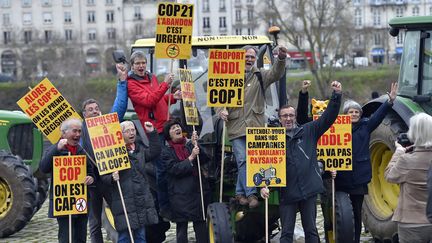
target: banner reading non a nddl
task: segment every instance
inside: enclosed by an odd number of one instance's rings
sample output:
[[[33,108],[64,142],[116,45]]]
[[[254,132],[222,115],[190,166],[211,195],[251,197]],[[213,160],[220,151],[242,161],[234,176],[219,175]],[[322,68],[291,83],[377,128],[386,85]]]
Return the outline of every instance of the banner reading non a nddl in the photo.
[[[85,119],[94,153],[98,170],[100,175],[108,174],[113,172],[130,168],[130,162],[123,138],[123,137],[117,113],[112,113]]]
[[[335,170],[336,171],[347,171],[352,170],[352,140],[351,119],[350,115],[339,115],[336,120],[330,128],[322,135],[318,141],[317,146],[317,154],[318,160],[323,161],[324,165],[324,169],[327,171]],[[314,116],[315,121],[319,116]]]
[[[191,70],[187,69],[183,69],[179,68],[180,86],[181,86],[183,106],[187,125],[199,125],[198,111],[197,110],[196,105],[196,101],[194,85],[192,78]]]
[[[207,107],[243,107],[244,94],[245,62],[245,50],[231,50],[209,49],[209,57],[207,91]]]
[[[155,50],[156,58],[166,58],[189,59],[191,54],[191,47],[193,27],[193,4],[167,3],[159,3],[156,22],[156,37]]]
[[[61,133],[59,128],[62,122],[70,118],[76,118],[81,120],[81,117],[53,85],[47,78],[45,78],[21,98],[17,103],[22,110],[26,113],[37,127],[48,139],[52,144],[57,143],[61,136]]]
[[[87,174],[86,165],[86,155],[77,155],[75,156],[57,156],[53,157],[53,215],[58,216],[78,214],[87,214],[87,187],[84,183]]]
[[[286,145],[285,128],[250,127],[246,129],[246,148],[247,156],[246,163],[247,185],[249,187],[267,186],[274,187],[281,187],[286,186]]]

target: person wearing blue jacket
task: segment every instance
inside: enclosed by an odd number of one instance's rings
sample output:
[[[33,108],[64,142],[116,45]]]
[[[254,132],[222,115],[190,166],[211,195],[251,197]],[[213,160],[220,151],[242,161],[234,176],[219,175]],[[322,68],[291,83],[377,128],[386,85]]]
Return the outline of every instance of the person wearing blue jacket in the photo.
[[[82,131],[82,138],[81,143],[82,147],[90,159],[88,157],[88,162],[92,164],[95,177],[95,181],[93,186],[89,187],[89,218],[90,238],[92,243],[103,243],[102,231],[101,230],[102,223],[101,219],[103,203],[103,198],[109,201],[110,196],[105,190],[96,166],[95,166],[91,160],[95,161],[94,152],[90,140],[87,127],[85,122],[83,122]],[[117,112],[120,122],[122,121],[127,109],[128,97],[126,76],[127,78],[127,68],[122,64],[116,64],[118,79],[116,97],[110,113]],[[84,118],[89,118],[98,116],[102,114],[97,101],[93,99],[86,99],[82,105],[82,113]]]
[[[336,191],[342,191],[349,194],[353,209],[355,228],[355,242],[358,243],[360,240],[360,236],[362,224],[361,214],[364,195],[368,193],[368,189],[367,185],[371,181],[372,175],[369,146],[370,135],[379,125],[391,109],[394,101],[396,99],[397,83],[392,83],[390,93],[388,93],[389,99],[380,106],[370,118],[362,118],[362,107],[355,101],[349,100],[344,103],[343,109],[343,113],[351,116],[352,126],[352,171],[339,171],[335,179],[335,183]]]
[[[316,120],[307,123],[303,125],[298,125],[296,121],[296,111],[294,107],[290,106],[282,106],[279,111],[279,118],[282,126],[286,128],[286,171],[287,185],[280,188],[280,217],[282,225],[282,229],[280,243],[292,243],[297,211],[300,211],[302,224],[305,234],[305,242],[312,243],[316,243],[320,242],[316,226],[316,200],[318,194],[324,192],[324,188],[322,178],[318,167],[316,150],[318,139],[329,129],[336,119],[338,115],[341,103],[341,96],[342,87],[339,82],[333,81],[331,85],[333,92],[327,108],[321,116]],[[268,198],[270,191],[266,188],[261,188],[261,197]]]

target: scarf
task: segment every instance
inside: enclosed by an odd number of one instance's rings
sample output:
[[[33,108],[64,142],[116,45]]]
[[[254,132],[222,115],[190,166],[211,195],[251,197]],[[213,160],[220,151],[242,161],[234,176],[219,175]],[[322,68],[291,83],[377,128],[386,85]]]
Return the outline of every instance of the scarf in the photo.
[[[177,157],[180,161],[187,159],[190,154],[185,145],[186,143],[186,139],[184,136],[180,141],[176,142],[175,142],[171,140],[168,141],[169,145],[173,148]]]
[[[77,146],[74,146],[67,144],[65,146],[68,151],[73,155],[76,155],[77,153]]]

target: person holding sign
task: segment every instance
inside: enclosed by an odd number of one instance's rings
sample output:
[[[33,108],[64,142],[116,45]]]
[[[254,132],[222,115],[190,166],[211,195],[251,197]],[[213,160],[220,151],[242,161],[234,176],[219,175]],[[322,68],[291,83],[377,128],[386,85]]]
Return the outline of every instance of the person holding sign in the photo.
[[[360,240],[360,236],[362,225],[361,214],[364,195],[368,193],[368,189],[367,185],[371,181],[372,175],[369,146],[370,135],[379,125],[385,117],[387,113],[391,110],[393,103],[397,96],[397,83],[392,83],[390,93],[388,93],[389,98],[376,110],[370,118],[361,118],[362,112],[362,107],[355,101],[349,100],[344,103],[343,109],[343,113],[351,115],[352,127],[352,171],[339,171],[335,179],[335,185],[336,191],[342,191],[349,194],[354,213],[355,233],[355,242],[358,243]]]
[[[236,198],[241,205],[247,205],[251,208],[257,207],[259,203],[255,194],[257,190],[253,187],[246,187],[246,127],[263,127],[265,123],[265,104],[264,93],[266,88],[281,78],[285,71],[285,62],[287,55],[287,48],[280,46],[278,54],[274,64],[270,70],[259,69],[255,66],[256,58],[258,51],[254,46],[245,46],[245,68],[244,103],[244,107],[235,108],[219,109],[218,114],[226,123],[229,139],[232,143],[233,151],[236,157],[238,172],[236,187]]]
[[[164,124],[168,119],[168,103],[173,104],[178,100],[181,99],[181,93],[179,90],[172,94],[165,94],[173,82],[174,74],[167,74],[163,83],[159,84],[157,78],[146,70],[147,59],[144,53],[140,51],[136,51],[131,55],[130,62],[132,66],[127,78],[128,82],[128,93],[137,114],[142,125],[147,121],[153,124],[159,134],[160,145],[163,146],[164,137],[162,133]],[[158,157],[153,161],[156,165],[157,170],[156,175],[158,189],[157,193],[161,216],[168,217],[169,208],[169,204],[167,192],[165,170],[165,163]]]
[[[428,172],[432,165],[431,159],[432,155],[432,117],[425,113],[418,113],[409,119],[408,139],[413,145],[403,147],[399,142],[395,142],[395,151],[383,175],[388,182],[400,184],[400,192],[397,205],[392,218],[398,225],[398,234],[400,243],[425,242],[432,242],[432,223],[428,221],[426,213],[428,196],[427,185]]]
[[[62,135],[58,143],[51,145],[46,151],[39,165],[39,169],[44,173],[52,174],[53,170],[53,157],[56,156],[77,155],[85,155],[85,154],[82,148],[78,146],[80,140],[82,123],[79,119],[72,118],[63,122],[60,127]],[[72,215],[72,226],[73,242],[86,242],[87,230],[87,214]],[[60,243],[68,243],[69,241],[68,232],[69,224],[67,216],[57,216],[58,227],[58,238]],[[48,217],[52,218],[54,217],[53,186],[53,180],[51,180]],[[84,182],[85,185],[91,185],[94,181],[94,173],[89,162],[86,166],[87,170],[87,175]]]
[[[286,128],[286,170],[287,186],[279,189],[280,193],[280,217],[282,225],[282,231],[280,241],[282,243],[293,242],[293,236],[297,210],[300,211],[302,223],[305,234],[305,242],[312,243],[320,242],[316,226],[316,199],[318,194],[324,191],[323,182],[319,170],[317,160],[317,143],[319,139],[331,126],[337,117],[341,102],[342,85],[338,82],[334,80],[331,84],[333,92],[327,108],[322,115],[318,119],[299,126],[296,121],[296,111],[294,107],[289,105],[282,106],[279,111],[279,118],[282,126]],[[261,188],[261,195],[264,199],[269,197],[269,188]]]
[[[136,141],[136,130],[132,121],[125,121],[120,124],[131,164],[131,168],[107,174],[101,176],[102,181],[108,186],[105,189],[112,195],[112,199],[109,204],[114,217],[115,227],[118,232],[118,243],[122,243],[131,242],[126,221],[126,217],[128,217],[135,242],[146,242],[145,230],[145,226],[158,223],[158,216],[150,189],[149,184],[145,175],[145,163],[157,157],[161,150],[156,132],[153,126],[150,122],[145,122],[144,127],[149,139],[149,148],[146,148],[144,144]],[[122,206],[120,193],[117,188],[117,181],[119,181],[123,189],[122,191],[127,211],[126,216]]]
[[[177,243],[188,243],[187,230],[188,222],[192,221],[196,237],[197,243],[207,243],[209,239],[206,224],[203,218],[201,204],[199,176],[198,175],[197,156],[200,155],[200,162],[209,160],[205,155],[205,153],[201,153],[197,143],[198,136],[195,130],[190,141],[183,136],[181,124],[176,120],[170,120],[164,127],[164,135],[166,139],[167,145],[163,150],[162,155],[162,159],[167,162],[168,183],[169,199],[172,206],[171,220],[176,223],[176,233]],[[205,176],[205,172],[201,165],[202,175],[203,194],[206,209],[209,201],[209,186]]]
[[[85,122],[83,122],[82,135],[82,139],[81,144],[89,157],[87,162],[92,165],[95,176],[95,183],[89,187],[89,224],[90,238],[92,243],[103,243],[103,238],[101,229],[102,223],[101,215],[102,217],[103,197],[106,201],[110,201],[110,195],[105,192],[103,183],[101,182],[97,167],[91,163],[91,160],[95,161],[94,152],[90,140],[87,127]],[[118,78],[116,95],[114,103],[111,109],[111,112],[117,112],[118,116],[121,122],[127,109],[128,96],[127,91],[127,84],[126,80],[128,70],[121,64],[116,64],[117,74]],[[99,116],[102,114],[97,101],[93,99],[86,99],[82,105],[82,113],[84,118],[89,118]]]

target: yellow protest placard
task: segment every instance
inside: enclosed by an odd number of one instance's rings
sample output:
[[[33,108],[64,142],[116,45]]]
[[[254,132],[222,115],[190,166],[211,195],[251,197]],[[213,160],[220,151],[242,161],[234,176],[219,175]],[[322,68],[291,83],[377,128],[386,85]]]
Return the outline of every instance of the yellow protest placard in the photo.
[[[207,91],[207,107],[243,107],[245,74],[244,76],[245,66],[245,50],[231,50],[209,49],[209,57]]]
[[[250,128],[246,128],[246,150],[247,156],[246,163],[247,185],[249,187],[265,186],[266,185],[270,187],[281,187],[286,186],[286,145],[285,128],[268,127],[258,127]]]
[[[339,115],[336,120],[330,128],[322,135],[318,141],[317,146],[317,154],[318,160],[322,160],[324,164],[324,169],[327,171],[335,170],[336,171],[347,171],[352,170],[352,140],[351,119],[350,115]],[[314,120],[318,118],[318,116],[314,116]]]
[[[124,141],[117,113],[111,113],[104,115],[85,119],[94,153],[98,170],[100,175],[108,174],[113,172],[130,168],[130,162]]]
[[[87,187],[84,183],[87,174],[86,165],[86,155],[77,155],[75,156],[57,156],[53,157],[53,216],[59,216],[75,214],[87,214]]]
[[[199,125],[198,111],[197,110],[196,105],[196,101],[194,84],[192,78],[191,70],[185,69],[179,69],[180,83],[182,94],[183,106],[187,125]]]
[[[167,3],[159,3],[156,22],[156,37],[155,50],[156,58],[164,58],[189,59],[191,54],[191,46],[193,27],[193,12],[194,8],[193,4]]]
[[[61,136],[61,132],[59,128],[62,122],[70,118],[74,118],[81,119],[81,117],[53,85],[47,78],[46,78],[37,85],[22,97],[17,103],[20,108],[26,113],[37,127],[49,140],[52,144],[57,143]]]

